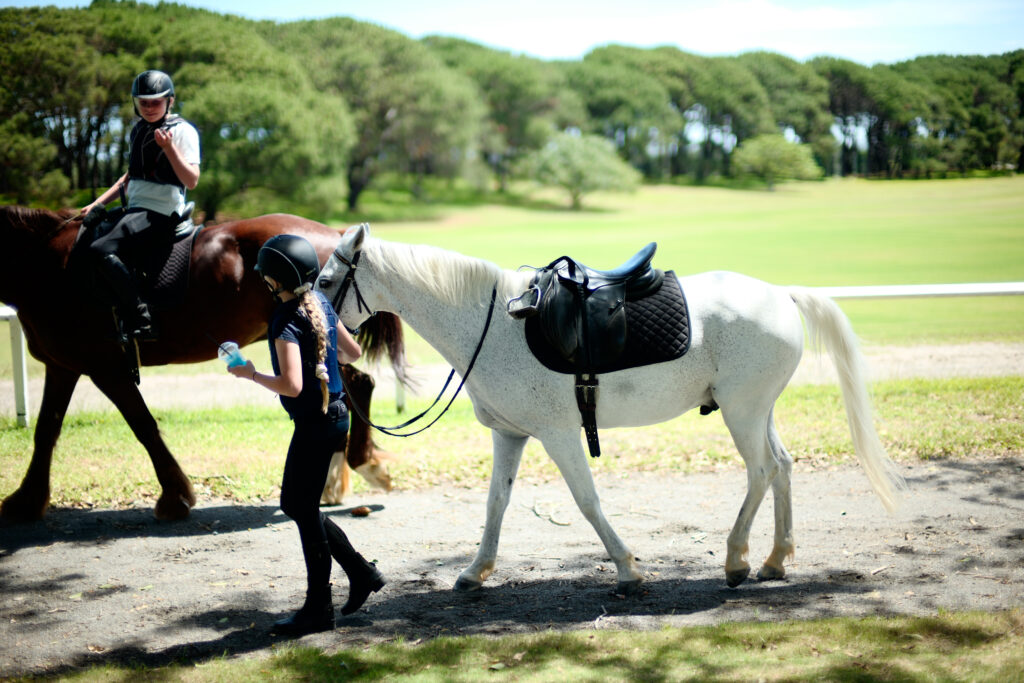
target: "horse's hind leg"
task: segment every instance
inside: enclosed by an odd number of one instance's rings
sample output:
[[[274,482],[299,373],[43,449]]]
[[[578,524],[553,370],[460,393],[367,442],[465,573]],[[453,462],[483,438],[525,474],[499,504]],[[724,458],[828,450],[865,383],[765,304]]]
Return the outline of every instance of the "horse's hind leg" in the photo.
[[[27,472],[19,488],[0,503],[0,518],[17,522],[35,521],[42,518],[48,505],[50,489],[50,471],[53,452],[62,428],[63,421],[75,387],[80,377],[78,373],[48,364],[46,368],[43,396],[34,434],[34,449]]]
[[[529,437],[506,434],[492,428],[493,454],[493,466],[488,497],[484,532],[475,559],[459,576],[453,588],[457,591],[472,591],[480,588],[483,582],[494,570],[502,521],[509,501],[512,487],[517,474],[523,450]]]
[[[768,439],[768,424],[770,411],[749,404],[738,406],[728,401],[718,400],[725,422],[746,465],[748,489],[737,518],[727,540],[727,552],[725,566],[727,586],[736,587],[748,577],[750,568],[746,558],[748,551],[748,542],[751,526],[769,485],[779,472],[780,466],[774,457]]]
[[[784,578],[785,574],[784,561],[794,554],[795,547],[792,530],[793,526],[791,494],[791,486],[792,458],[785,448],[775,428],[773,411],[769,414],[768,429],[768,439],[772,454],[779,468],[772,482],[775,519],[774,545],[771,553],[757,575],[758,580],[775,580]]]
[[[122,376],[95,375],[91,377],[95,384],[117,407],[136,437],[148,452],[163,492],[155,505],[154,514],[158,519],[171,520],[183,519],[187,517],[196,500],[191,484],[160,436],[158,425],[148,409],[136,385]]]

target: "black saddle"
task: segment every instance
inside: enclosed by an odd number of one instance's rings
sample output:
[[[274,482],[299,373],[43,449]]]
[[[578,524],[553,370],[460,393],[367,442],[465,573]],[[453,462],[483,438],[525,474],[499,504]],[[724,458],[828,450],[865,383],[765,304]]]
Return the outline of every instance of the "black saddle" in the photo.
[[[626,302],[642,299],[658,289],[664,280],[664,273],[652,267],[651,262],[656,249],[656,243],[650,243],[618,268],[604,271],[590,268],[570,257],[563,256],[538,271],[528,291],[508,304],[508,313],[517,319],[539,315],[541,328],[550,345],[579,372],[595,372],[622,354],[626,338]]]
[[[675,275],[667,279],[664,272],[651,266],[657,244],[650,243],[618,268],[604,271],[590,268],[565,255],[537,271],[526,293],[508,302],[508,313],[516,318],[526,319],[525,332],[528,345],[539,361],[553,371],[575,375],[577,403],[581,413],[591,455],[595,457],[601,454],[596,427],[597,374],[673,359],[683,355],[689,346],[689,327],[685,300]]]
[[[147,304],[159,309],[172,308],[182,304],[186,294],[190,268],[192,245],[203,226],[194,224],[191,217],[194,210],[194,202],[189,202],[181,213],[172,218],[173,230],[149,230],[133,243],[127,253],[119,254],[131,270],[138,285],[140,294]],[[72,261],[76,264],[82,261],[88,262],[79,252],[84,251],[92,241],[105,232],[110,230],[123,214],[122,210],[116,209],[110,212],[101,212],[94,218],[83,221],[72,255]],[[95,289],[96,285],[92,283],[92,270],[89,266],[81,276]]]

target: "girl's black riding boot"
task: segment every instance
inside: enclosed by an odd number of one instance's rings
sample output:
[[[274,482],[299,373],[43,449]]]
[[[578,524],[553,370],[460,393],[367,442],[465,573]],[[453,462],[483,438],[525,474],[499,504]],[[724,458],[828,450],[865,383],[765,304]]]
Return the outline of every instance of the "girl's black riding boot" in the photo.
[[[118,314],[133,335],[142,339],[151,341],[157,339],[152,324],[152,318],[147,305],[139,296],[134,278],[128,268],[116,254],[107,254],[100,261],[100,271],[114,296],[118,301]]]
[[[349,599],[341,609],[343,615],[353,614],[363,605],[370,594],[379,590],[386,584],[386,580],[374,564],[369,562],[353,548],[344,532],[329,518],[322,516],[331,554],[339,563],[349,579]]]
[[[282,635],[297,636],[334,629],[335,625],[334,611],[329,581],[330,571],[330,557],[328,551],[327,542],[303,548],[307,569],[307,590],[305,603],[294,615],[274,623],[273,632]]]

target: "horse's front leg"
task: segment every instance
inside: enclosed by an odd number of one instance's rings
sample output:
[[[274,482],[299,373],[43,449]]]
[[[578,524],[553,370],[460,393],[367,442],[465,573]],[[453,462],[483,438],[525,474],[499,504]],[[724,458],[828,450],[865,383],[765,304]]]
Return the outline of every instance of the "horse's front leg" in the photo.
[[[453,588],[457,591],[470,591],[479,589],[494,569],[501,526],[521,460],[522,452],[529,437],[507,434],[492,428],[493,454],[493,465],[487,504],[484,533],[474,560],[459,576]]]
[[[34,434],[34,450],[27,472],[19,488],[0,503],[0,518],[14,522],[34,521],[42,518],[48,505],[50,489],[49,484],[52,455],[61,431],[65,415],[80,374],[54,365],[47,365],[46,369],[43,396]]]
[[[154,510],[155,517],[164,520],[177,520],[186,518],[197,501],[190,482],[163,441],[157,424],[147,407],[136,385],[123,376],[95,375],[91,377],[95,384],[117,407],[136,437],[145,448],[151,459],[158,480],[163,490]]]
[[[596,531],[617,568],[618,574],[618,584],[615,590],[616,595],[632,595],[638,592],[643,577],[637,566],[633,554],[614,531],[603,514],[590,469],[577,431],[543,440],[544,447],[555,462],[568,485],[576,503],[580,510]]]

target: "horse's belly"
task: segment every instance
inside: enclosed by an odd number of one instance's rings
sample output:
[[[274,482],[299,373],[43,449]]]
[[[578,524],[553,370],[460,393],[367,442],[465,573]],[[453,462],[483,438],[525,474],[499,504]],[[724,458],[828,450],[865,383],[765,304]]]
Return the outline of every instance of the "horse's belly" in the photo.
[[[692,356],[688,354],[677,360],[598,376],[600,383],[597,410],[597,420],[599,428],[643,426],[660,423],[677,417],[694,408],[710,402],[710,372],[701,361],[698,351]]]

